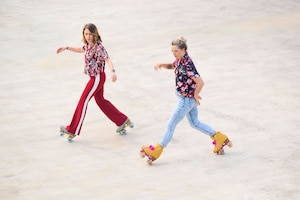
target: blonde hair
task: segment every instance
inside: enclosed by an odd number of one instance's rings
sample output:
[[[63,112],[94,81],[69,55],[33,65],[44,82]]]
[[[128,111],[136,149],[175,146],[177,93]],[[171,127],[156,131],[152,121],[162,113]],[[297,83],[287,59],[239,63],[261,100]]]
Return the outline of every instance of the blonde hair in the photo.
[[[183,49],[187,50],[187,43],[186,45],[187,40],[181,35],[179,36],[177,37],[179,38],[174,39],[171,44],[174,45],[176,45],[179,49]]]

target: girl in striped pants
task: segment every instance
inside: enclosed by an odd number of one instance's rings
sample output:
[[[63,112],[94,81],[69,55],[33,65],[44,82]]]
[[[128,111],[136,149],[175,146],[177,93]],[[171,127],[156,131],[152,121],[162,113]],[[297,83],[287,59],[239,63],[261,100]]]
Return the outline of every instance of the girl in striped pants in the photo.
[[[57,53],[67,50],[74,52],[80,53],[84,53],[84,58],[85,62],[84,73],[90,77],[90,78],[81,96],[71,122],[68,126],[61,126],[61,132],[65,134],[69,135],[69,142],[76,136],[80,135],[80,131],[87,111],[88,103],[93,96],[97,104],[104,114],[113,122],[118,126],[117,132],[121,133],[124,129],[126,125],[132,125],[128,117],[117,109],[111,102],[105,99],[103,95],[104,89],[104,84],[106,79],[105,68],[105,64],[108,64],[111,74],[111,78],[114,83],[117,79],[117,78],[113,64],[109,57],[108,53],[102,44],[102,40],[97,28],[94,24],[86,24],[83,29],[83,36],[82,41],[84,42],[84,46],[80,48],[67,46],[65,47],[60,47],[57,51]]]

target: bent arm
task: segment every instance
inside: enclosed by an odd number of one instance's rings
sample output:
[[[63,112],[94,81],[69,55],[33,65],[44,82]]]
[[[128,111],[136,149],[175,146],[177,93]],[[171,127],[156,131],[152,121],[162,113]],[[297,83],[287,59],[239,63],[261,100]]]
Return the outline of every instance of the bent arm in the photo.
[[[114,66],[112,62],[108,57],[106,60],[105,58],[105,61],[110,69],[111,72],[114,72]]]
[[[193,80],[194,80],[196,84],[196,88],[194,94],[195,95],[199,95],[204,85],[204,82],[202,78],[200,77],[196,77],[198,78],[193,78]]]
[[[198,78],[192,78],[196,84],[196,88],[194,92],[194,97],[198,105],[200,105],[200,100],[202,99],[200,95],[199,95],[204,85],[204,82],[202,78],[200,77],[196,77]]]
[[[114,66],[112,62],[108,57],[106,60],[105,58],[105,61],[110,69],[111,74],[111,78],[113,82],[117,81],[117,77],[115,71]]]

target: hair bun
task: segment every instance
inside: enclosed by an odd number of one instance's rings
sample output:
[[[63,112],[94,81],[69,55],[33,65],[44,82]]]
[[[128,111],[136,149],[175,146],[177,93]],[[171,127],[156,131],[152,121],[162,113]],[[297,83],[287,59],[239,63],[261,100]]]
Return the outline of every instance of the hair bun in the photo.
[[[188,41],[181,35],[179,36],[178,36],[177,40],[178,38],[178,40],[183,42],[186,43]]]
[[[185,51],[187,50],[187,46],[186,41],[187,41],[184,37],[180,35],[180,36],[175,39],[171,42],[172,45],[176,45],[177,46],[181,49],[184,49]]]

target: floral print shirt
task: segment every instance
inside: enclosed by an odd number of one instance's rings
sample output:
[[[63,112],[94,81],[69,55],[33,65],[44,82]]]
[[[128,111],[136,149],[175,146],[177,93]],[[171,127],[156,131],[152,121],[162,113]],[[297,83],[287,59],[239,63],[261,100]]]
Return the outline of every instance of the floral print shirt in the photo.
[[[179,59],[176,59],[173,64],[175,67],[175,71],[176,79],[175,77],[176,85],[176,90],[180,93],[184,95],[186,97],[193,98],[194,96],[194,92],[196,87],[196,83],[194,82],[192,78],[196,78],[201,76],[200,75],[197,71],[195,66],[193,62],[187,53],[186,53],[183,58]]]
[[[100,73],[103,72],[104,72],[105,66],[105,59],[108,59],[109,57],[109,56],[106,50],[99,40],[98,40],[92,48],[88,48],[88,44],[84,44],[83,48],[85,52],[85,62],[84,73],[90,76],[95,76]]]

